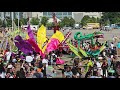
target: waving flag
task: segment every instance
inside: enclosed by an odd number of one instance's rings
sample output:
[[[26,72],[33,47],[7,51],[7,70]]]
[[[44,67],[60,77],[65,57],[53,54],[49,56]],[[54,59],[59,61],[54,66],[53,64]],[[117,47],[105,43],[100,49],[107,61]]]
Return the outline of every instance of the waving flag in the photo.
[[[88,57],[87,53],[82,49],[80,47],[79,50],[85,57]]]
[[[44,46],[44,48],[42,49],[42,52],[44,53],[47,48],[49,46],[49,44],[51,41],[54,41],[54,39],[57,39],[59,41],[60,44],[64,40],[64,35],[60,31],[56,31],[56,33],[55,34],[53,34],[53,36],[50,39],[47,44]],[[57,43],[57,45],[60,45]],[[52,39],[53,39],[53,40]]]
[[[44,57],[44,53],[43,55],[42,50],[40,50],[40,49],[36,43],[31,39],[26,40],[28,41],[33,48],[35,52],[36,51],[38,54],[39,52],[41,56]]]
[[[27,29],[29,38],[32,39],[35,43],[35,40],[33,32],[30,27],[30,24],[29,24]]]
[[[54,33],[53,36],[50,38],[55,38],[59,40],[61,42],[65,39],[63,33],[59,31],[56,31],[55,35]]]
[[[26,34],[26,40],[30,39],[29,38],[28,34]]]
[[[46,49],[47,53],[48,53],[57,49],[59,44],[60,44],[59,40],[54,38],[50,40],[52,41],[49,43],[48,44]]]
[[[17,35],[19,36],[17,36],[14,38],[15,42],[14,40],[16,47],[17,45],[17,48],[23,52],[25,54],[32,53],[34,50],[31,45],[30,45],[28,41],[23,40],[21,36]]]
[[[82,57],[80,54],[78,49],[71,44],[69,43],[67,43],[72,52],[74,52],[74,54],[78,56],[79,58],[83,58]]]
[[[42,50],[42,47],[43,45],[46,41],[47,40],[46,35],[46,28],[43,24],[38,30],[37,35],[37,43],[40,49]]]

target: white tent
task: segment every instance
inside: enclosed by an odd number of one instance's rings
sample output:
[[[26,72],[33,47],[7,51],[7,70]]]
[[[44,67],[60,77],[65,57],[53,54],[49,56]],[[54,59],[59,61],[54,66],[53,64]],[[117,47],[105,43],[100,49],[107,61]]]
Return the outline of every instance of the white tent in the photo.
[[[49,18],[48,22],[51,23],[53,22],[53,18]],[[57,18],[57,22],[61,22],[61,20]]]

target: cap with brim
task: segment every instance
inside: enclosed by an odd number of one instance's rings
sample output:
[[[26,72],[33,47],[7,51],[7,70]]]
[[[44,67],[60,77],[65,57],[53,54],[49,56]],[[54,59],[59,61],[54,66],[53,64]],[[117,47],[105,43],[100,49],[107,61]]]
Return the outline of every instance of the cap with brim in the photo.
[[[12,65],[8,65],[7,69],[8,68],[12,68],[13,66]]]

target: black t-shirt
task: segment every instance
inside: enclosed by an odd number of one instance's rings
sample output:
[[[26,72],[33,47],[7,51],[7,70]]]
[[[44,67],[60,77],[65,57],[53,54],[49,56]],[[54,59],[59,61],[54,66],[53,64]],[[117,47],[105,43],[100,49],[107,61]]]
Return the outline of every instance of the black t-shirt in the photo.
[[[77,73],[77,68],[75,67],[73,67],[72,70],[73,75],[76,75]]]
[[[1,63],[0,66],[0,73],[5,72],[5,70],[3,66],[3,63]]]
[[[25,75],[25,73],[23,72],[17,71],[16,77],[22,78],[26,78]]]
[[[41,75],[38,73],[34,73],[33,77],[34,76],[36,76],[36,78],[41,78]]]
[[[39,68],[42,68],[43,66],[42,62],[43,61],[39,62]]]

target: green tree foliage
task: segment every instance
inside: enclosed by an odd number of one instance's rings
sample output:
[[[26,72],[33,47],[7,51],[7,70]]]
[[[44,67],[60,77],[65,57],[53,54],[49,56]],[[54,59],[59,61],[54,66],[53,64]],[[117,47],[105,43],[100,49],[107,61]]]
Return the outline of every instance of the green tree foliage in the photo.
[[[65,27],[66,25],[67,27],[70,25],[70,21],[68,17],[64,17],[64,19],[62,21]]]
[[[94,17],[90,17],[87,15],[86,15],[82,18],[81,23],[82,27],[83,26],[87,25],[87,23],[99,23],[99,19]]]
[[[73,18],[71,18],[69,19],[70,23],[69,25],[72,27],[74,27],[75,21]]]
[[[28,20],[25,18],[21,18],[20,21],[20,25],[27,25]]]
[[[45,25],[48,27],[53,27],[53,23],[49,23],[49,22]]]
[[[71,26],[69,27],[73,27],[75,23],[75,20],[72,18],[64,17],[61,21],[60,23],[59,21],[59,25],[61,28],[65,26],[67,27]]]
[[[38,25],[40,20],[41,19],[36,18],[32,18],[30,22],[32,25]]]
[[[41,21],[41,25],[42,23],[45,27],[48,21],[48,18],[46,17],[42,17]]]
[[[2,25],[2,20],[0,18],[0,28]]]
[[[14,21],[16,25],[17,27],[18,25],[18,19],[16,18],[15,17]]]
[[[64,23],[62,22],[58,22],[58,26],[59,24],[60,28],[63,28],[64,27]]]
[[[10,17],[8,17],[6,18],[7,26],[7,27],[11,27],[12,25],[12,21]]]
[[[90,18],[88,15],[86,15],[82,18],[81,23],[82,26],[88,25],[86,24],[89,22]]]
[[[105,25],[108,24],[113,24],[120,23],[120,12],[104,12],[102,13],[103,17],[102,15],[100,22],[101,20],[101,24]]]

